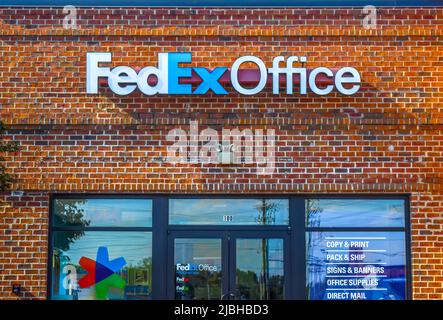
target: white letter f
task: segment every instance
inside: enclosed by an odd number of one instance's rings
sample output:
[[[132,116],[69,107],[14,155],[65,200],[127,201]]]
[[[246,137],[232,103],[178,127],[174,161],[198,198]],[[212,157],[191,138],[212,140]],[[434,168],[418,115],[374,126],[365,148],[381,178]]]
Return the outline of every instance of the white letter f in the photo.
[[[88,94],[98,94],[98,77],[108,77],[110,72],[110,68],[108,67],[99,68],[98,65],[99,62],[112,62],[112,57],[111,53],[105,52],[93,52],[91,53],[87,53],[87,68],[86,73],[87,71],[86,85]]]

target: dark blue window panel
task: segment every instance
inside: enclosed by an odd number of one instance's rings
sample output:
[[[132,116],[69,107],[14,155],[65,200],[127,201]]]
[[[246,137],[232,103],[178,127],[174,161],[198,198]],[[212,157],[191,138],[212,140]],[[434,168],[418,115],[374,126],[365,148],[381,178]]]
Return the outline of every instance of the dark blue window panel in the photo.
[[[404,232],[346,232],[332,231],[330,232],[308,232],[306,236],[307,246],[306,258],[307,264],[306,268],[308,299],[315,300],[406,300],[406,257],[405,236]]]

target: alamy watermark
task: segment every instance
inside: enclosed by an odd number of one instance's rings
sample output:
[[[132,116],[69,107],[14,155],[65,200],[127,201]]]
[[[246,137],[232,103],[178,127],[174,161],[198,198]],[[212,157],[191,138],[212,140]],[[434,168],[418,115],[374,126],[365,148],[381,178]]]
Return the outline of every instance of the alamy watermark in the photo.
[[[363,27],[366,29],[376,29],[377,25],[377,10],[375,6],[371,5],[368,5],[363,8],[363,14],[365,14],[364,18],[363,19]]]
[[[200,131],[197,121],[191,121],[189,127],[189,132],[181,128],[175,128],[169,131],[166,138],[167,142],[173,142],[167,148],[167,156],[166,161],[175,164],[183,163],[220,164],[230,165],[241,164],[256,164],[256,174],[269,175],[275,171],[275,130],[271,129],[264,130],[262,129],[245,129],[241,130],[237,128],[232,129],[224,128],[220,132],[212,128],[207,128]]]
[[[67,15],[63,18],[63,28],[66,29],[79,29],[80,27],[77,23],[77,10],[76,6],[68,5],[63,7],[63,14]]]

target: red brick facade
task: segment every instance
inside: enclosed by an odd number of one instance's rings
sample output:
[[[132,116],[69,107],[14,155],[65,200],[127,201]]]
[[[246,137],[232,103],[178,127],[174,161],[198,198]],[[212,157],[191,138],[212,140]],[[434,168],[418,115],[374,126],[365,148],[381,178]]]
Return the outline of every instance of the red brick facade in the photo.
[[[10,288],[15,283],[23,285],[25,298],[46,298],[49,195],[56,192],[181,193],[398,193],[411,195],[412,263],[413,299],[443,299],[443,8],[382,8],[377,11],[377,28],[365,29],[362,25],[364,15],[361,9],[126,9],[122,8],[78,9],[78,30],[63,29],[63,8],[0,8],[0,117],[10,128],[4,138],[19,141],[21,151],[6,156],[6,165],[18,179],[11,189],[25,191],[24,197],[12,197],[9,191],[2,195],[0,211],[0,299],[16,299]],[[122,98],[103,86],[98,95],[86,95],[85,90],[86,54],[89,50],[113,52],[113,65],[147,66],[157,65],[157,52],[188,51],[193,53],[193,63],[206,67],[229,66],[241,55],[256,55],[270,65],[274,56],[304,55],[308,57],[307,68],[354,66],[362,74],[362,89],[356,95],[347,97],[334,93],[324,97],[281,94],[275,97],[269,87],[258,95],[247,97],[233,93],[221,97],[211,94],[200,96],[145,96],[137,92]],[[229,166],[193,164],[174,165],[155,161],[156,157],[166,156],[166,134],[173,128],[181,126],[188,131],[190,120],[198,120],[200,128],[276,129],[276,171],[273,175],[257,176],[251,164]]]

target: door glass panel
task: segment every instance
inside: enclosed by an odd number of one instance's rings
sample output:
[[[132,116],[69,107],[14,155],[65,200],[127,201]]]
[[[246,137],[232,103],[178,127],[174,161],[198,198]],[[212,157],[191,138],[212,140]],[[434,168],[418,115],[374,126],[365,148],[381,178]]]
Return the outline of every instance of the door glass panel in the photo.
[[[278,225],[287,225],[289,222],[289,199],[169,199],[170,216],[170,224],[181,225]]]
[[[237,299],[252,300],[266,300],[283,299],[284,295],[284,271],[283,239],[264,239],[237,239],[236,244],[236,289],[234,293]]]
[[[221,248],[222,244],[221,239],[206,239],[184,238],[177,238],[174,243],[175,247],[174,268],[175,266],[175,299],[182,300],[203,300],[220,299],[222,292],[222,259]]]

